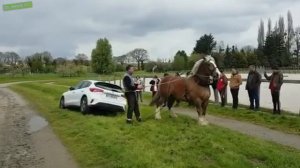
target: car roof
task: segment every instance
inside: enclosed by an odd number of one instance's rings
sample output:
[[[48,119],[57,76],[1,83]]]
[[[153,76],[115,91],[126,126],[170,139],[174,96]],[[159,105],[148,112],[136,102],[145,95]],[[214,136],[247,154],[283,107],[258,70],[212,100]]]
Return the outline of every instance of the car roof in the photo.
[[[94,83],[99,82],[101,81],[93,80],[82,80],[84,81],[88,81]]]

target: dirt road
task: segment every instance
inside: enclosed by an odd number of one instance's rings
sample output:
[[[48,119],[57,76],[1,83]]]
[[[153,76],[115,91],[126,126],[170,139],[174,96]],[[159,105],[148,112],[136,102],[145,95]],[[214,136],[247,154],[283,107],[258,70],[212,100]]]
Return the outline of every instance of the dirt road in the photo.
[[[56,136],[48,125],[47,121],[34,112],[22,98],[13,92],[6,88],[7,84],[3,85],[0,85],[0,167],[3,168],[74,168],[79,167],[69,154],[66,149]]]

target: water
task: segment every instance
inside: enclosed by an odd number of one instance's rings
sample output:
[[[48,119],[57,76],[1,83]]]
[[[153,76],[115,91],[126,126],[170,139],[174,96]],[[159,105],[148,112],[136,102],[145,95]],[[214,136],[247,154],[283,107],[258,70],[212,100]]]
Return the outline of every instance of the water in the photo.
[[[299,114],[300,110],[300,84],[284,83],[282,86],[280,94],[281,106],[282,109],[297,114]],[[260,96],[260,103],[261,107],[270,108],[272,109],[273,107],[271,95],[269,88],[268,89],[269,83],[264,81],[261,85]],[[245,86],[246,82],[244,80],[243,83],[240,87],[239,96],[239,103],[245,105],[249,105],[249,101],[248,94],[247,90],[245,90]],[[284,74],[284,79],[287,80],[300,80],[300,74]],[[145,90],[146,92],[150,92],[150,86],[149,81],[150,83],[151,78],[145,78]],[[232,103],[232,98],[229,87],[227,89],[227,93],[228,103]],[[114,83],[122,86],[122,81],[121,83],[119,79]],[[241,74],[242,78],[246,79],[247,75],[248,74]],[[211,92],[212,93],[210,99],[210,100],[214,100],[213,93]],[[228,73],[227,75],[228,79],[230,76]]]
[[[29,133],[32,133],[38,131],[42,129],[48,125],[48,122],[43,118],[39,116],[35,116],[31,117],[31,118],[29,122]]]

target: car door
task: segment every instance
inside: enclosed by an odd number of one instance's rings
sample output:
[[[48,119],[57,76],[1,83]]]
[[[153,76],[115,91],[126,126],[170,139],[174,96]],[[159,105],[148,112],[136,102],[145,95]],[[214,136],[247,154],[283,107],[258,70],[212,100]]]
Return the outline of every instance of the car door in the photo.
[[[76,106],[80,106],[80,102],[82,97],[85,93],[86,88],[90,86],[91,82],[89,81],[83,81],[83,83],[79,86],[78,90],[77,88],[74,94],[74,103]]]
[[[76,95],[78,94],[78,91],[84,83],[84,81],[79,82],[76,86],[72,87],[75,89],[73,90],[68,91],[66,95],[65,96],[66,101],[67,99],[67,104],[71,106],[77,106],[76,101],[77,97],[76,99]]]

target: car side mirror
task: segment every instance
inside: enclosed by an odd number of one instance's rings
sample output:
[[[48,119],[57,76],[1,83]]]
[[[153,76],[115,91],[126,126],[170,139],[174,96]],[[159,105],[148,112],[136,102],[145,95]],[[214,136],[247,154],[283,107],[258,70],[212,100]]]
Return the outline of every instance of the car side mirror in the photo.
[[[71,86],[69,89],[70,90],[75,90],[75,88]]]

